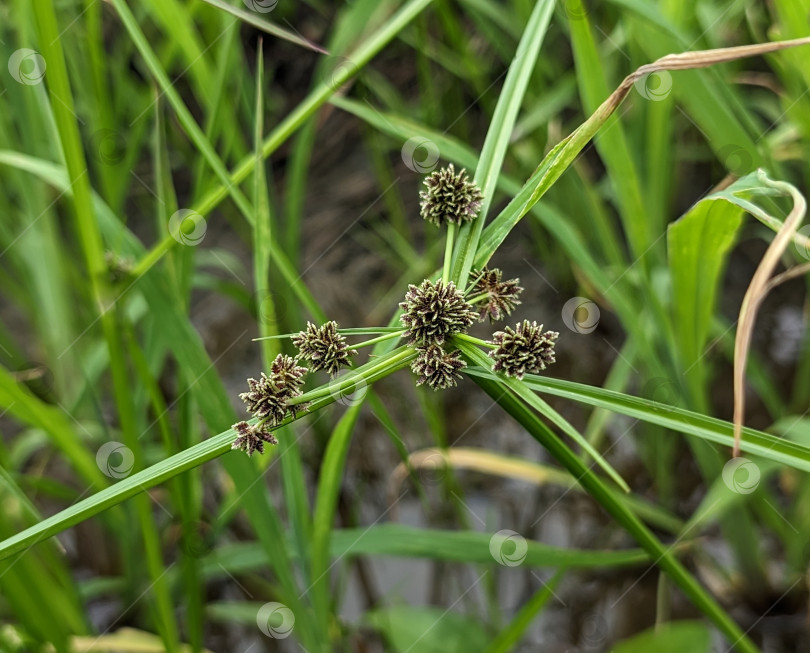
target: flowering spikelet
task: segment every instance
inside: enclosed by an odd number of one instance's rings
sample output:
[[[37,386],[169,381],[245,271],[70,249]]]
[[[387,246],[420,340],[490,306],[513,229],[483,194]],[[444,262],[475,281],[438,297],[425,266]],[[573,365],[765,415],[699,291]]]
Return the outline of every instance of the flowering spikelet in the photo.
[[[444,389],[457,385],[456,379],[461,377],[458,371],[466,367],[466,363],[462,360],[458,351],[447,353],[438,345],[432,344],[422,348],[417,348],[418,356],[412,363],[411,368],[414,373],[419,375],[417,386],[425,383],[435,390]]]
[[[250,457],[255,452],[264,453],[264,442],[275,445],[279,443],[272,433],[263,425],[252,426],[245,421],[241,421],[231,427],[239,434],[234,441],[231,448],[242,450]]]
[[[316,371],[322,369],[334,377],[342,366],[349,366],[349,356],[357,355],[357,351],[349,348],[344,337],[338,333],[338,324],[334,321],[329,321],[320,327],[308,322],[306,330],[300,332],[292,338],[293,344],[298,348],[300,353],[296,358],[302,357],[311,363],[311,370]]]
[[[477,185],[469,180],[463,168],[457,175],[452,164],[447,167],[432,173],[423,181],[428,190],[420,192],[421,204],[421,217],[439,226],[448,223],[459,225],[476,217],[481,208],[483,196]]]
[[[441,345],[448,336],[465,331],[475,321],[477,314],[451,281],[445,286],[441,280],[434,283],[427,279],[418,287],[410,285],[404,301],[398,305],[404,310],[400,320],[406,328],[404,335],[411,345],[424,346],[431,344]]]
[[[525,319],[522,324],[518,323],[514,329],[507,326],[504,330],[494,333],[492,343],[498,345],[497,349],[490,351],[488,355],[495,360],[493,371],[502,372],[506,375],[522,379],[525,373],[536,373],[544,370],[546,366],[555,362],[554,345],[559,333],[551,331],[542,332],[543,326]]]
[[[270,376],[262,372],[259,380],[251,378],[247,379],[249,391],[239,395],[246,405],[249,413],[260,419],[266,419],[272,424],[278,424],[283,420],[288,407],[294,416],[298,410],[303,410],[306,406],[302,404],[287,406],[287,401],[300,395],[303,376],[308,372],[306,368],[297,366],[294,359],[290,356],[279,354],[272,363]]]
[[[472,291],[472,296],[483,295],[487,297],[476,305],[479,313],[479,321],[483,322],[488,315],[491,323],[511,314],[515,307],[521,303],[517,298],[523,290],[517,278],[501,282],[502,272],[498,267],[490,269],[485,267],[481,270],[474,270],[472,276],[477,279]]]

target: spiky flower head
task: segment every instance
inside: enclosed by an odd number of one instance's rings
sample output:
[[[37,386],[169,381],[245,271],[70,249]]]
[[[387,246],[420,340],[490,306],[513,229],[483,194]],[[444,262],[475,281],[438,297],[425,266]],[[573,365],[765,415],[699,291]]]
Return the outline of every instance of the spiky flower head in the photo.
[[[441,345],[448,336],[465,331],[475,321],[477,314],[451,281],[445,285],[441,280],[434,283],[426,279],[420,286],[410,285],[404,301],[398,305],[403,309],[401,320],[406,329],[404,335],[411,345],[424,346],[431,344]]]
[[[346,340],[338,331],[338,324],[334,321],[329,321],[320,327],[308,322],[306,330],[300,332],[292,338],[292,342],[299,350],[299,354],[296,358],[302,357],[311,363],[311,370],[316,371],[322,369],[334,377],[342,366],[349,366],[349,356],[357,355],[357,351],[348,347]]]
[[[452,163],[447,167],[434,172],[423,181],[428,190],[420,192],[421,201],[420,205],[422,218],[429,221],[438,226],[448,223],[459,225],[476,217],[481,208],[483,196],[479,188],[474,182],[469,180],[465,168],[456,174]]]
[[[283,420],[288,408],[294,416],[298,410],[302,410],[306,408],[305,404],[287,405],[289,400],[302,394],[300,388],[307,369],[296,365],[295,359],[288,355],[280,354],[273,361],[269,375],[262,372],[259,380],[251,378],[247,379],[249,391],[239,395],[246,405],[248,411],[255,417],[268,421],[272,424],[278,424]]]
[[[502,281],[502,271],[497,268],[490,269],[485,267],[481,270],[473,270],[473,277],[477,279],[471,294],[474,296],[485,295],[485,299],[476,304],[479,314],[479,321],[483,322],[488,315],[491,323],[511,314],[515,307],[521,303],[517,298],[523,290],[517,278]]]
[[[242,450],[250,457],[255,452],[262,454],[264,451],[264,443],[276,445],[278,441],[266,426],[259,424],[252,426],[245,421],[241,421],[231,427],[237,432],[237,437],[234,441],[231,448]]]
[[[549,365],[555,362],[554,345],[559,333],[551,331],[543,332],[543,325],[526,320],[516,325],[515,330],[508,326],[502,331],[494,332],[492,343],[497,345],[496,349],[490,351],[488,355],[495,360],[493,371],[502,372],[506,375],[522,379],[525,373],[536,373],[542,371]]]
[[[458,371],[466,367],[466,363],[462,360],[459,351],[447,353],[439,345],[431,344],[423,348],[417,348],[418,355],[410,367],[414,373],[419,375],[417,386],[425,383],[435,390],[444,389],[457,385],[456,379],[462,378]]]

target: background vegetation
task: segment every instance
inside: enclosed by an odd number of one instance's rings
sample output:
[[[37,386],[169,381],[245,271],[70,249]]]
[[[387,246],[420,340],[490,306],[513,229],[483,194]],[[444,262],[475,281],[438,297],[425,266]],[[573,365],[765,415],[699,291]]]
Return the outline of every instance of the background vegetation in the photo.
[[[658,71],[635,77],[614,114],[594,112],[626,75],[668,53],[801,38],[810,33],[808,0],[709,2],[422,0],[354,0],[346,3],[201,0],[10,0],[0,6],[0,189],[0,493],[0,651],[252,651],[807,650],[810,471],[810,360],[805,279],[798,275],[773,289],[759,310],[748,364],[742,456],[731,460],[735,326],[746,289],[767,248],[810,182],[810,60],[806,46],[697,70]],[[309,385],[317,411],[278,430],[280,444],[262,457],[231,452],[232,425],[245,414],[237,396],[279,350],[293,353],[286,339],[251,341],[335,318],[344,328],[398,325],[397,305],[408,287],[442,268],[443,233],[418,219],[418,191],[424,175],[449,161],[472,172],[487,197],[480,221],[460,231],[451,263],[457,282],[490,259],[527,288],[514,319],[533,318],[560,332],[556,366],[521,383],[494,376],[478,348],[458,341],[470,365],[460,387],[440,394],[413,386],[406,351],[386,340],[354,374]],[[779,271],[810,259],[806,229],[799,229],[782,255]],[[472,332],[487,339],[495,327],[484,324]]]

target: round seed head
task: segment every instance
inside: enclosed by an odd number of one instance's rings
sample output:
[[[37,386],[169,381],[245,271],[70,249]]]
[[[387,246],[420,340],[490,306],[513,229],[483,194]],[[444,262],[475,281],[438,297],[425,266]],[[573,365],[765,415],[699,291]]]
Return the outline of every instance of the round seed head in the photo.
[[[422,348],[417,348],[418,356],[412,363],[411,368],[414,373],[419,375],[417,386],[425,383],[435,390],[444,389],[457,385],[457,379],[462,377],[458,372],[466,366],[458,351],[447,353],[438,345],[432,344]]]
[[[488,355],[494,359],[493,371],[502,372],[506,375],[522,379],[525,373],[537,373],[544,370],[547,366],[555,362],[554,344],[560,334],[552,331],[542,332],[543,325],[525,320],[513,329],[507,326],[503,331],[494,332],[491,343],[498,345],[496,349],[490,351]]]
[[[292,342],[299,350],[298,358],[303,358],[310,362],[313,372],[322,369],[327,371],[333,378],[342,366],[349,366],[351,356],[356,355],[357,351],[348,347],[346,340],[338,331],[338,324],[334,321],[329,321],[320,327],[308,322],[306,330],[300,332],[292,338]]]
[[[501,281],[502,271],[497,268],[490,269],[485,267],[481,270],[473,270],[473,276],[477,280],[471,293],[473,296],[485,294],[486,298],[476,305],[481,323],[488,316],[491,323],[511,314],[515,307],[521,303],[517,298],[523,289],[519,284],[519,278]]]
[[[447,337],[466,331],[478,316],[472,307],[457,290],[453,282],[444,285],[442,281],[434,283],[425,279],[419,287],[410,285],[404,301],[399,305],[403,310],[401,320],[406,329],[404,336],[411,345],[424,346],[431,344],[441,345]]]
[[[264,453],[264,443],[276,445],[278,441],[265,425],[258,425],[252,426],[245,421],[241,421],[231,427],[237,432],[237,437],[234,441],[231,448],[244,451],[248,456],[252,456],[253,452]]]
[[[302,394],[300,388],[307,369],[296,365],[295,361],[291,356],[280,354],[272,362],[270,376],[262,372],[259,380],[251,378],[247,379],[249,391],[239,395],[246,405],[248,412],[261,420],[265,420],[274,425],[283,421],[288,407],[294,417],[297,411],[306,409],[306,404],[286,405],[289,400]]]
[[[453,164],[449,164],[447,168],[443,168],[429,175],[424,181],[427,190],[420,192],[421,201],[420,205],[422,218],[438,226],[448,223],[459,225],[476,217],[481,208],[483,196],[477,185],[467,177],[466,170],[462,169],[459,173],[455,172]]]

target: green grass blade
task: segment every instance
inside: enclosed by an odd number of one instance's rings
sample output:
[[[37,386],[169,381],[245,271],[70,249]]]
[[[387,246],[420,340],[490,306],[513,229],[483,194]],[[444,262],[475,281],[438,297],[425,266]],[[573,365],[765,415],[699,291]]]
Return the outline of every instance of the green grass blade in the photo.
[[[433,1],[431,0],[409,0],[385,25],[367,39],[355,50],[348,55],[353,65],[341,67],[331,79],[324,81],[318,86],[265,138],[262,149],[262,156],[266,158],[275,151],[317,111],[334,94],[365,65],[413,19]],[[193,208],[194,212],[206,216],[222,201],[228,196],[231,188],[243,182],[251,173],[255,164],[253,156],[242,161],[221,185],[207,194]],[[173,237],[167,236],[136,266],[136,273],[150,268],[171,248],[178,244]],[[114,0],[120,4],[121,0]]]
[[[609,410],[724,446],[730,450],[733,444],[733,425],[729,422],[684,409],[629,395],[569,381],[534,375],[525,375],[523,382],[531,389]],[[810,448],[751,428],[743,428],[742,450],[756,456],[775,461],[810,473]],[[470,376],[500,381],[500,377],[486,369],[472,367],[464,370]]]
[[[259,17],[254,13],[245,10],[240,7],[229,4],[223,0],[201,0],[236,17],[248,24],[275,37],[289,41],[289,42],[322,54],[329,54],[326,50],[292,32]]]
[[[453,256],[452,278],[458,287],[465,288],[473,265],[489,206],[493,198],[501,168],[520,107],[546,33],[555,4],[554,0],[538,0],[523,34],[505,81],[479,159],[474,178],[484,196],[480,213],[477,218],[459,229],[458,242]]]
[[[329,587],[330,581],[329,548],[343,473],[354,427],[364,403],[362,399],[350,406],[338,423],[328,443],[320,471],[313,520],[311,555],[311,568],[312,582],[309,590],[316,615],[322,628],[328,632],[330,614],[329,605]]]
[[[674,582],[704,615],[711,620],[724,635],[736,648],[744,653],[757,653],[758,649],[731,618],[674,556],[672,548],[664,545],[633,515],[586,465],[569,449],[522,403],[501,384],[499,379],[487,378],[482,375],[475,375],[475,382],[514,418],[558,460],[622,527],[626,529],[650,555],[658,566],[671,576]]]
[[[0,560],[5,558],[128,499],[186,471],[231,451],[231,445],[237,434],[230,427],[223,432],[147,468],[131,475],[111,486],[71,506],[16,535],[0,543]],[[356,374],[346,381],[330,384],[300,396],[300,401],[311,401],[311,411],[317,410],[338,400],[342,393],[351,391],[360,381],[369,384],[407,365],[414,356],[403,347],[393,353],[379,357],[355,370]],[[218,393],[212,392],[201,395],[210,405],[200,404],[202,410],[221,417],[220,409],[232,417],[232,410],[226,398],[225,408],[217,408],[215,399]],[[242,453],[236,452],[229,458],[247,461]],[[201,375],[197,382],[202,385],[211,382],[205,380],[205,375]],[[288,418],[285,424],[295,420]],[[213,380],[218,380],[214,374]]]
[[[501,376],[500,381],[522,399],[547,418],[568,435],[613,479],[622,490],[629,492],[630,488],[619,474],[602,456],[574,427],[549,405],[544,401],[536,401],[538,398],[531,389],[518,380]],[[466,357],[483,367],[490,365],[492,360],[475,345],[456,339],[455,345],[464,353]]]

